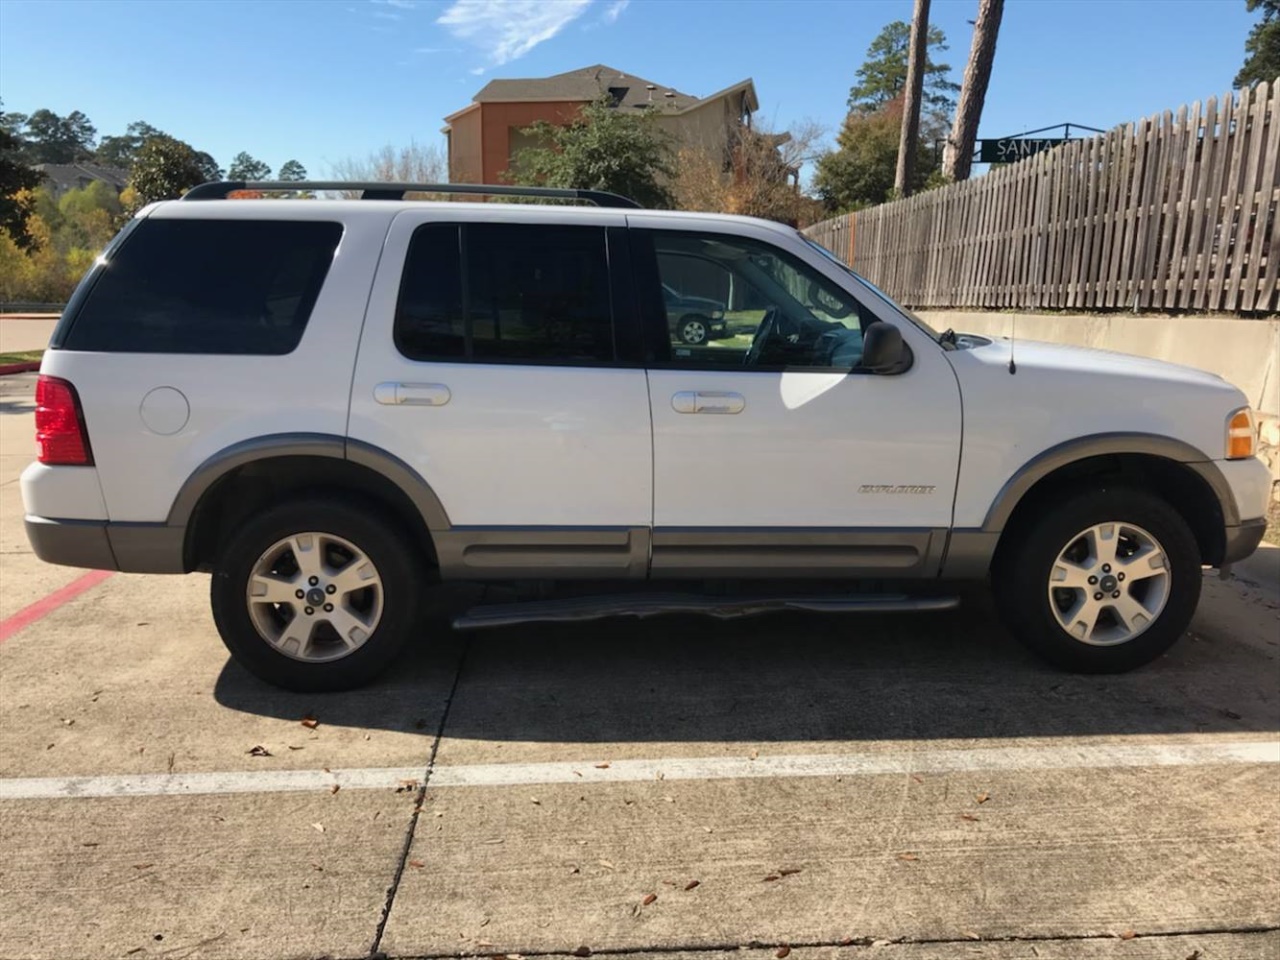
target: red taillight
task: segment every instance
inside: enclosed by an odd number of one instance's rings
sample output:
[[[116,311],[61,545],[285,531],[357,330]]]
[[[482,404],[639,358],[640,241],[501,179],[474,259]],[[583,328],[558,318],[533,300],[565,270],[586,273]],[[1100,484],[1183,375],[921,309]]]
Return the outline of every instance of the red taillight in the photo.
[[[40,374],[36,388],[36,435],[39,462],[51,465],[92,465],[93,461],[76,391],[68,381]]]

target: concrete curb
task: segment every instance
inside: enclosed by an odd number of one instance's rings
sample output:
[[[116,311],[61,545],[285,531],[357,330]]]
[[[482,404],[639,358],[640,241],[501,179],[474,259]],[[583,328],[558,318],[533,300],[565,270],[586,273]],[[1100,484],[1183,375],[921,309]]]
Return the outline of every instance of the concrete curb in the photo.
[[[39,360],[24,362],[0,365],[0,376],[29,372],[34,372],[39,370],[41,364]]]

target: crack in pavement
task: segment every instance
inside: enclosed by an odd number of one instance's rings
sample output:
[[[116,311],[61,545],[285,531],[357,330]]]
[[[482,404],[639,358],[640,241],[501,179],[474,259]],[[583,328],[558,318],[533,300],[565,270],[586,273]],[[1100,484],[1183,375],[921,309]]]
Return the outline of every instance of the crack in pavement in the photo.
[[[427,762],[422,781],[415,795],[415,801],[400,854],[368,954],[369,958],[386,957],[379,949],[406,866],[428,788],[447,721],[472,644],[469,634],[458,658],[455,676],[446,699]]]
[[[667,954],[737,952],[745,949],[770,950],[785,947],[792,949],[827,948],[860,948],[899,945],[941,946],[986,943],[1068,943],[1119,940],[1127,939],[1115,933],[1089,933],[1085,934],[1039,934],[980,937],[859,937],[840,940],[727,942],[710,944],[703,943],[600,948],[581,947],[561,950],[501,950],[497,948],[475,951],[391,954],[375,951],[368,960],[465,960],[469,958],[510,956],[547,958],[610,957],[634,955],[659,956]],[[1181,937],[1266,934],[1280,931],[1280,924],[1230,927],[1213,927],[1144,933],[1136,932],[1131,939],[1157,940]]]

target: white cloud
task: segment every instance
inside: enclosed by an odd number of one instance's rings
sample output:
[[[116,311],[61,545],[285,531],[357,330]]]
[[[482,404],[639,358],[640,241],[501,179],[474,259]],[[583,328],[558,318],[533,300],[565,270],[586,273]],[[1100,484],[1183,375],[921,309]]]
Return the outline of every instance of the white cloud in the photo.
[[[519,58],[541,43],[552,38],[586,11],[592,0],[455,0],[435,22],[449,29],[451,34],[480,48],[496,66]]]
[[[620,16],[629,4],[631,0],[614,0],[606,9],[603,15],[604,20],[609,23],[615,23]]]

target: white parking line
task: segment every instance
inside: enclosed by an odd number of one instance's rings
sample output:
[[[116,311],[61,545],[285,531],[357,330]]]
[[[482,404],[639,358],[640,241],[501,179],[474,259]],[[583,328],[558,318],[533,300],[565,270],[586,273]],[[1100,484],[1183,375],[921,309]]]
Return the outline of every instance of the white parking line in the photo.
[[[431,788],[488,787],[565,783],[606,783],[747,778],[782,778],[964,772],[988,772],[1060,769],[1205,766],[1219,764],[1280,764],[1280,740],[1205,741],[1165,744],[1054,745],[832,754],[670,759],[461,765],[436,767],[430,779]],[[329,790],[332,786],[360,790],[403,788],[422,780],[423,768],[359,768],[355,769],[275,771],[270,770],[199,773],[0,779],[0,800],[272,793]]]

